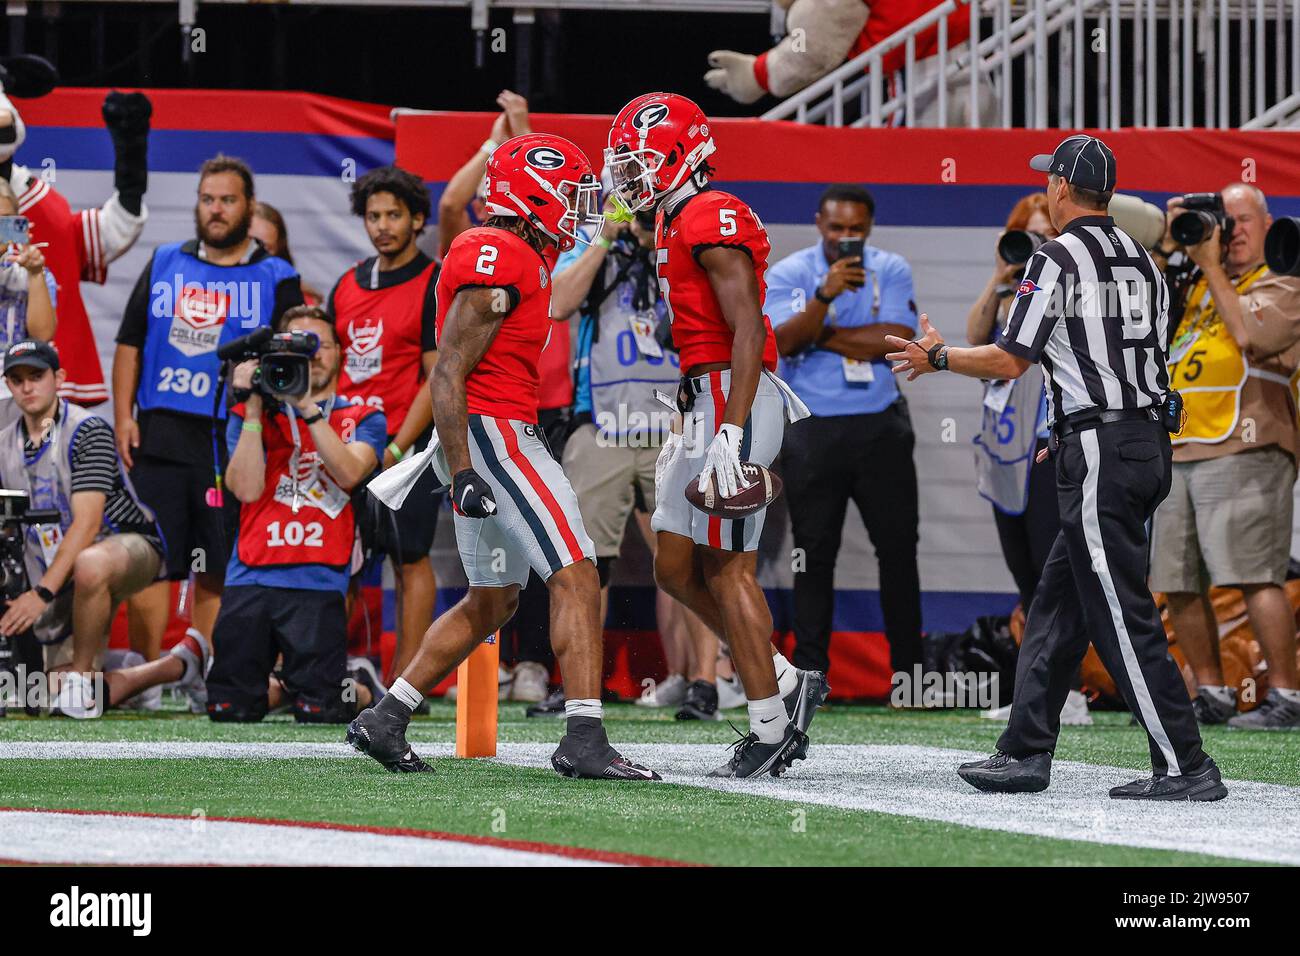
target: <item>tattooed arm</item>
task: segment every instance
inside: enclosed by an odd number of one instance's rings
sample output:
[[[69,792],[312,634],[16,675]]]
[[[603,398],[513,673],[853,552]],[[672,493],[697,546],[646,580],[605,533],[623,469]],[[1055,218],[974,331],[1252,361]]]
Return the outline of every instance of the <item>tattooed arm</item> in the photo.
[[[434,420],[437,424],[440,441],[453,475],[472,467],[468,447],[468,423],[466,379],[484,355],[499,331],[509,311],[501,309],[501,288],[466,288],[458,292],[445,318],[438,344],[438,360],[430,377]]]

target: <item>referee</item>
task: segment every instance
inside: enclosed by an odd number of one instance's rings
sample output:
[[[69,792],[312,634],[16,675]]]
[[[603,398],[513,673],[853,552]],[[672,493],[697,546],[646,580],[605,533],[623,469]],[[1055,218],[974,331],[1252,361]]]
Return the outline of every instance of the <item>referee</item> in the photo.
[[[1011,717],[992,758],[962,765],[958,773],[976,789],[998,792],[1039,792],[1048,786],[1061,708],[1090,641],[1149,737],[1153,777],[1110,789],[1112,799],[1217,801],[1227,795],[1217,767],[1204,751],[1186,688],[1168,652],[1167,639],[1146,582],[1148,520],[1170,489],[1171,448],[1166,420],[1179,418],[1180,402],[1167,388],[1166,359],[1168,290],[1146,250],[1118,228],[1106,213],[1116,180],[1115,156],[1099,139],[1079,134],[1063,141],[1052,154],[1033,157],[1030,167],[1046,174],[1049,214],[1061,236],[1043,245],[1029,261],[1006,326],[994,344],[975,348],[948,347],[923,314],[919,341],[888,337],[895,373],[907,371],[909,381],[924,373],[947,370],[982,379],[1017,379],[1031,363],[1041,361],[1050,398],[1052,433],[1046,453],[1055,457],[1061,529],[1053,545],[1032,604],[1018,660]]]

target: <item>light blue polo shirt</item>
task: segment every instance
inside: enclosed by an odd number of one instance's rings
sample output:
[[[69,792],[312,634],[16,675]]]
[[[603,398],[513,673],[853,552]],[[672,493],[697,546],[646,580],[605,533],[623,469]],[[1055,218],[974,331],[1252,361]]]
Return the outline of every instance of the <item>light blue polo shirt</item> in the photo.
[[[797,355],[780,358],[780,375],[817,417],[880,413],[895,401],[899,393],[889,363],[883,359],[871,362],[872,378],[871,382],[847,382],[842,357],[837,353],[812,347]],[[826,322],[844,328],[877,323],[894,323],[916,330],[918,321],[911,268],[902,256],[866,245],[863,258],[868,280],[861,289],[842,292],[829,306]],[[830,268],[820,242],[780,260],[768,271],[765,310],[775,328],[804,309]]]

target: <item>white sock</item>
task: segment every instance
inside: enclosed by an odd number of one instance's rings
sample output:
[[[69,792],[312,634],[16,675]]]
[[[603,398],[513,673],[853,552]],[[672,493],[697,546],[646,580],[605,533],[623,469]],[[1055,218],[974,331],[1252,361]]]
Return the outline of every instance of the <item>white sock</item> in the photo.
[[[1278,688],[1273,688],[1282,698],[1294,704],[1300,704],[1300,690],[1296,689]]]
[[[761,742],[771,744],[780,742],[784,737],[789,721],[781,695],[775,695],[765,699],[747,701],[747,707],[750,719],[750,730],[758,736]]]
[[[798,678],[797,669],[778,651],[772,659],[777,679],[779,694],[783,697],[792,692],[798,686]]]
[[[566,718],[583,717],[592,717],[599,720],[603,718],[603,705],[599,699],[567,699],[565,703],[565,712]]]
[[[1232,688],[1225,686],[1219,686],[1203,685],[1198,688],[1199,691],[1204,692],[1226,704],[1230,704],[1235,707],[1236,703],[1236,697]]]
[[[389,689],[389,693],[412,711],[419,706],[423,699],[421,694],[403,678],[399,677],[394,682]]]

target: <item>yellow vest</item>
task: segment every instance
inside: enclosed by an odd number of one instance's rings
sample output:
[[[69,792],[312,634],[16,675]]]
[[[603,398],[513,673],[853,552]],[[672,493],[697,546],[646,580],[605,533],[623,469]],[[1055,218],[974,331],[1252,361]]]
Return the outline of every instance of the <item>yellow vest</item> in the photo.
[[[1168,363],[1170,387],[1182,393],[1187,414],[1185,426],[1179,434],[1170,436],[1174,445],[1190,442],[1212,444],[1224,441],[1234,433],[1240,416],[1241,392],[1252,370],[1247,359],[1226,327],[1208,290],[1207,280],[1202,276],[1193,286],[1187,299],[1188,305],[1170,348]],[[1236,293],[1243,294],[1267,272],[1267,265],[1261,265],[1236,282]],[[1264,375],[1256,369],[1253,374]]]

